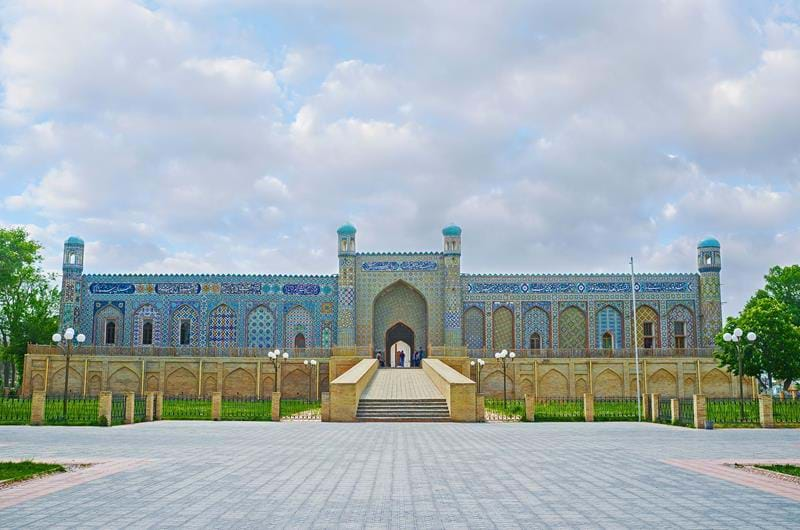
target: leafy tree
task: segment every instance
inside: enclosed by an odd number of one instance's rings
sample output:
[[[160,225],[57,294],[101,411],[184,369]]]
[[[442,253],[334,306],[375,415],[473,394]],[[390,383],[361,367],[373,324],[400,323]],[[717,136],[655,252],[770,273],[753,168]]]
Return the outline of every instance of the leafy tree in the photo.
[[[41,245],[29,238],[25,230],[21,228],[0,229],[0,354],[4,360],[12,360],[16,365],[18,377],[22,374],[24,358],[28,343],[47,343],[58,327],[59,293],[53,275],[47,275],[40,269],[41,255]]]
[[[720,364],[738,376],[738,356],[734,345],[723,340],[724,333],[732,333],[735,328],[741,328],[745,333],[756,332],[757,341],[752,345],[744,336],[739,344],[743,346],[743,375],[757,377],[764,389],[770,387],[773,380],[784,380],[784,388],[788,388],[792,381],[800,376],[800,329],[792,323],[792,313],[786,304],[772,297],[757,294],[748,303],[737,318],[729,317],[722,332],[715,339],[718,349],[715,354]],[[766,381],[761,378],[762,374],[766,374]]]
[[[795,326],[800,326],[800,265],[794,265],[784,267],[776,266],[772,267],[769,272],[765,277],[766,283],[764,290],[768,295],[785,304],[792,316],[792,321]]]

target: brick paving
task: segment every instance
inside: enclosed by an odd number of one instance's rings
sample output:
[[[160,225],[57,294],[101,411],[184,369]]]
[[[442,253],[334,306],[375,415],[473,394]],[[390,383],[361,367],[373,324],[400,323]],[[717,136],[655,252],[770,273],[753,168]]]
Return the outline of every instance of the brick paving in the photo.
[[[441,399],[443,396],[422,369],[413,368],[386,368],[377,370],[360,399]]]
[[[798,527],[800,503],[784,496],[674,464],[696,461],[796,460],[800,454],[800,431],[748,429],[704,431],[649,424],[622,423],[476,424],[365,424],[202,422],[161,422],[109,428],[73,427],[0,427],[0,459],[68,460],[135,463],[26,500],[0,510],[0,528],[174,528],[178,527],[287,528],[538,528],[542,527],[753,528]],[[0,499],[11,490],[1,490]]]

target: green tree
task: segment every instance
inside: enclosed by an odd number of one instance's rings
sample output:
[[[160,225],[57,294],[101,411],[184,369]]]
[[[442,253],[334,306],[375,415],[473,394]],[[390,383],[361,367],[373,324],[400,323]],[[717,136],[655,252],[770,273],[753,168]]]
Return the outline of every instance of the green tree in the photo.
[[[41,255],[41,246],[30,238],[23,228],[0,229],[0,354],[4,360],[11,360],[15,363],[18,378],[22,375],[24,357],[28,343],[48,343],[58,324],[59,294],[53,275],[47,275],[40,269]]]
[[[783,380],[785,389],[800,375],[800,329],[792,323],[792,314],[787,305],[771,297],[757,294],[748,303],[737,318],[729,317],[722,332],[715,339],[718,348],[715,354],[720,364],[738,376],[738,356],[734,345],[723,340],[724,333],[732,333],[735,328],[740,328],[746,333],[751,331],[756,333],[758,339],[752,344],[743,337],[740,343],[743,348],[743,375],[757,377],[764,389],[771,386],[773,380]],[[761,378],[762,374],[766,374],[766,381]]]
[[[768,295],[785,304],[792,317],[792,321],[795,326],[800,326],[800,265],[793,265],[785,267],[773,266],[765,277],[766,283],[764,290]]]

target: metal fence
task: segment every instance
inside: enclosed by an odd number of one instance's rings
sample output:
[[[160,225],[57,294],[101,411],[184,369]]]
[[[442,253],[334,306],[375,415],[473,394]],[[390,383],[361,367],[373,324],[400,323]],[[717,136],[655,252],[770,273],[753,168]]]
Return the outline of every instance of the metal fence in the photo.
[[[272,412],[272,401],[268,399],[266,400],[253,397],[224,397],[221,403],[220,419],[225,420],[270,421]]]
[[[740,400],[733,398],[708,398],[706,406],[707,419],[715,423],[724,425],[729,424],[760,424],[758,399],[744,399],[744,417],[740,411]]]
[[[561,348],[557,349],[514,349],[517,358],[540,358],[544,359],[557,358],[585,358],[608,359],[635,358],[635,353],[633,348],[600,349],[594,348],[578,348],[572,349]],[[714,348],[639,348],[639,358],[663,358],[670,357],[693,358],[713,358]],[[468,356],[472,358],[494,358],[494,351],[486,348],[468,349]]]
[[[56,425],[98,425],[98,399],[94,397],[67,396],[67,404],[66,417],[64,414],[64,400],[63,395],[47,395],[45,401],[45,409],[44,420],[45,424]]]
[[[123,395],[113,395],[111,405],[111,425],[119,425],[124,423],[127,409],[127,398]]]
[[[538,422],[551,421],[584,421],[583,399],[538,397],[536,403],[534,417],[534,421]]]
[[[786,424],[800,424],[800,399],[791,399],[789,400],[773,400],[773,418],[775,423]]]
[[[526,421],[525,406],[525,399],[510,399],[506,400],[493,398],[486,398],[484,401],[485,421],[510,422]]]
[[[694,404],[692,398],[681,398],[679,401],[679,413],[678,424],[683,425],[690,426],[694,426]]]
[[[282,399],[280,405],[280,417],[289,420],[306,420],[317,421],[321,420],[321,406],[320,401],[316,400],[298,399],[290,399],[284,400]]]
[[[658,418],[655,420],[660,423],[672,423],[672,417],[671,398],[662,398],[659,400],[658,413]]]
[[[31,398],[22,398],[0,397],[0,425],[14,425],[29,424],[31,416]]]
[[[95,345],[84,345],[74,351],[74,354],[98,356],[142,356],[165,357],[250,357],[267,358],[271,348],[232,347],[221,348],[184,346],[171,347],[151,346],[117,346]],[[290,358],[329,358],[331,354],[331,348],[290,348],[284,351],[289,353]],[[57,346],[29,344],[28,353],[34,354],[57,355],[64,355]]]
[[[145,421],[146,417],[146,398],[138,396],[134,398],[134,422],[141,422]]]
[[[162,419],[167,420],[211,420],[211,400],[209,399],[185,396],[173,396],[168,398],[163,398]]]
[[[596,397],[594,400],[594,421],[638,421],[639,415],[636,397]]]

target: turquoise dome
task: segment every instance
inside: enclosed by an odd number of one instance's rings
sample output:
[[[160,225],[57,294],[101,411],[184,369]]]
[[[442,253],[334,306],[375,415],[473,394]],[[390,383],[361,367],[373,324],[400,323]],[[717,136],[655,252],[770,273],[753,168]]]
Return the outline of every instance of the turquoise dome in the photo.
[[[463,230],[458,226],[454,224],[450,224],[441,231],[444,236],[460,236]]]
[[[342,235],[352,235],[356,234],[356,228],[350,223],[346,223],[338,228],[337,230],[337,234]]]
[[[65,244],[80,245],[84,245],[84,241],[80,238],[75,236],[70,236],[65,242]]]
[[[720,248],[720,244],[718,240],[712,237],[710,237],[703,240],[698,243],[698,248]]]

